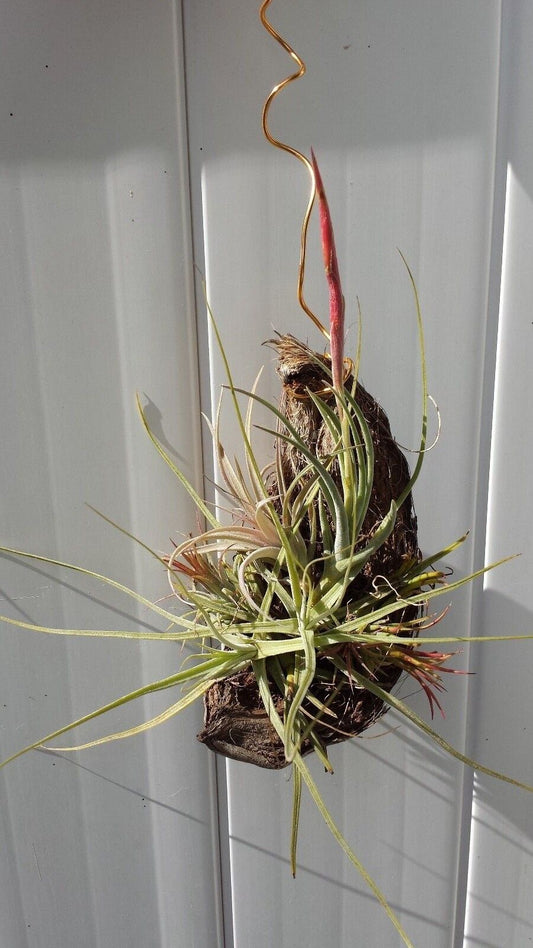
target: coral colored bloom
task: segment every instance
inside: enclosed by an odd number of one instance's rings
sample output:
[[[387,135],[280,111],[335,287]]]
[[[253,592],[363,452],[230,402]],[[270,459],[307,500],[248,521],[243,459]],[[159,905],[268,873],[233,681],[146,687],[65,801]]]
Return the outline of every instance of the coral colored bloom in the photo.
[[[322,180],[314,152],[311,150],[312,162],[319,205],[320,229],[324,261],[329,290],[330,330],[330,338],[333,384],[335,389],[341,389],[343,384],[344,367],[344,301],[336,252],[333,228],[328,204]]]

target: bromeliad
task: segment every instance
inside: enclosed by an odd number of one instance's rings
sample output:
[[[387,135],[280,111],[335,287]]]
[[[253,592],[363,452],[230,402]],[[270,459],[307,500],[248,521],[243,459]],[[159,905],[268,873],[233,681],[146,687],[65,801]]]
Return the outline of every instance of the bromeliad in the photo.
[[[442,675],[453,652],[437,652],[435,645],[463,641],[462,636],[427,635],[445,613],[427,619],[428,604],[444,593],[449,594],[493,566],[453,581],[443,563],[464,537],[430,556],[420,554],[411,493],[420,473],[427,446],[427,387],[420,305],[413,276],[407,267],[414,294],[422,365],[421,435],[413,473],[392,435],[385,411],[357,380],[358,352],[353,361],[344,357],[344,303],[330,212],[315,154],[310,159],[273,137],[268,126],[269,107],[280,90],[306,72],[303,62],[265,17],[271,0],[263,0],[260,21],[296,62],[299,70],[273,88],[263,108],[263,130],[269,142],[300,159],[311,176],[311,191],[303,223],[297,300],[329,342],[330,354],[316,352],[289,334],[270,340],[277,352],[282,391],[280,406],[268,403],[256,390],[244,392],[236,386],[214,321],[244,456],[230,462],[221,442],[219,409],[210,425],[214,456],[223,485],[224,509],[215,512],[180,471],[150,429],[139,399],[138,405],[143,425],[156,448],[193,500],[204,523],[196,535],[183,540],[168,556],[147,549],[167,571],[176,608],[165,608],[106,576],[45,557],[2,547],[4,553],[61,566],[97,579],[151,610],[164,627],[160,633],[48,628],[5,617],[4,621],[32,631],[53,634],[173,642],[191,646],[183,668],[104,705],[13,754],[9,761],[125,704],[150,693],[186,686],[179,698],[150,720],[62,751],[77,750],[136,735],[169,720],[200,697],[205,699],[205,726],[198,738],[217,752],[270,769],[293,766],[293,822],[290,845],[292,868],[295,872],[300,796],[304,782],[333,835],[381,904],[406,945],[412,944],[392,909],[335,824],[312,777],[304,755],[314,752],[330,772],[329,746],[360,734],[390,707],[419,728],[442,749],[480,771],[528,790],[533,788],[481,765],[450,746],[392,690],[404,672],[426,693],[431,711],[441,710]],[[316,196],[330,304],[329,333],[303,299],[307,227]],[[276,458],[264,468],[260,465],[253,448],[252,408],[258,402],[270,415]]]

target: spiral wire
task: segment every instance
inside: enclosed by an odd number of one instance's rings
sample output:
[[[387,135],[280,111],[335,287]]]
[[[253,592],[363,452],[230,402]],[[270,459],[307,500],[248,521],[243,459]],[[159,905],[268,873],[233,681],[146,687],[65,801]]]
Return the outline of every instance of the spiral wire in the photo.
[[[306,314],[325,337],[329,340],[330,336],[324,325],[307,304],[303,293],[306,261],[308,225],[316,197],[316,184],[313,168],[310,161],[299,151],[288,143],[283,142],[272,135],[269,124],[269,115],[271,106],[274,100],[281,91],[292,82],[303,77],[306,71],[306,65],[290,44],[276,31],[266,16],[266,12],[272,0],[264,0],[260,9],[260,21],[269,34],[276,40],[295,62],[298,69],[273,87],[264,104],[262,114],[262,129],[265,137],[270,144],[292,155],[304,164],[309,174],[311,182],[310,192],[301,230],[299,267],[298,274],[297,295],[299,304]]]

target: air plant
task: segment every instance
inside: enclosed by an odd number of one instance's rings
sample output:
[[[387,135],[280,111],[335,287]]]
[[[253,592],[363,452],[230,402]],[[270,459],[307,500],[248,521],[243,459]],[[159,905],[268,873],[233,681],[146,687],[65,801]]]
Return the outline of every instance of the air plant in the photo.
[[[450,745],[391,690],[404,674],[427,694],[431,715],[442,710],[443,673],[458,673],[445,665],[453,653],[435,647],[464,641],[464,637],[427,635],[447,611],[432,613],[433,600],[473,580],[498,563],[453,581],[442,562],[466,537],[428,556],[420,554],[411,495],[427,452],[428,402],[421,309],[413,274],[404,260],[413,293],[422,366],[421,434],[413,472],[392,436],[385,412],[358,381],[359,351],[352,360],[344,355],[344,304],[330,212],[316,158],[310,160],[272,137],[268,125],[269,103],[285,84],[303,74],[303,62],[266,20],[267,0],[261,5],[261,21],[299,65],[299,71],[275,88],[265,103],[263,127],[267,140],[300,158],[310,172],[312,191],[303,226],[298,296],[302,306],[329,340],[330,355],[320,354],[288,334],[273,340],[283,392],[279,407],[260,396],[257,383],[249,393],[236,385],[214,319],[213,326],[227,374],[226,397],[230,397],[242,444],[242,457],[230,460],[224,449],[220,429],[220,406],[209,424],[225,508],[215,513],[176,466],[150,428],[138,398],[140,418],[153,444],[195,503],[206,529],[178,544],[168,556],[149,551],[165,566],[173,595],[182,606],[179,615],[106,576],[49,558],[6,548],[2,552],[59,565],[97,578],[146,606],[166,623],[165,631],[154,633],[45,628],[6,618],[6,622],[45,633],[174,641],[193,646],[182,668],[132,692],[37,740],[8,759],[12,760],[117,707],[149,693],[184,686],[181,694],[166,710],[136,726],[61,750],[81,750],[138,734],[168,720],[202,696],[205,702],[205,726],[198,738],[217,752],[270,769],[293,766],[293,822],[290,847],[292,870],[295,874],[300,800],[304,783],[333,835],[384,908],[406,945],[412,944],[374,880],[370,877],[331,817],[304,758],[314,752],[328,772],[332,772],[327,746],[360,734],[391,706],[449,754],[486,774],[531,791],[531,787],[471,760]],[[329,332],[308,308],[302,294],[307,226],[316,195],[319,203],[321,238],[330,297]],[[253,407],[258,404],[269,413],[276,457],[262,469],[253,446]]]

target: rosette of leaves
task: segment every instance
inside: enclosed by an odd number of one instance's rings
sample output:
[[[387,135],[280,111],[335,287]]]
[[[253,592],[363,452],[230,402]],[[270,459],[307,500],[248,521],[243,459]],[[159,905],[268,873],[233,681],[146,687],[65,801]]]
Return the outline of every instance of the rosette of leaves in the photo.
[[[276,513],[298,545],[300,563],[303,549],[309,596],[319,605],[325,590],[330,613],[320,626],[334,628],[362,609],[367,613],[380,588],[415,566],[420,558],[407,461],[393,438],[385,412],[349,371],[344,383],[346,408],[350,421],[350,469],[340,463],[338,452],[342,438],[328,360],[291,336],[281,336],[272,342],[279,355],[278,372],[284,384],[278,419],[276,468],[266,482]],[[410,651],[402,652],[401,638],[416,635],[422,607],[404,604],[395,617],[399,643],[395,649],[345,642],[318,650],[311,684],[298,711],[305,736],[299,745],[303,754],[311,751],[317,741],[323,747],[359,734],[388,709],[382,699],[354,680],[353,670],[369,676],[388,692],[409,663],[434,703],[434,693],[441,685],[429,673],[430,656],[425,656],[426,668],[412,666]],[[198,739],[227,756],[275,769],[288,765],[287,750],[275,731],[261,699],[255,677],[246,669],[211,687],[205,696],[205,727]],[[286,685],[286,675],[293,690],[301,673],[301,655],[266,663],[272,697],[283,717],[292,701]],[[340,510],[344,510],[349,481],[355,488],[348,563],[342,566],[343,556],[336,558],[334,538],[345,525],[340,523]],[[267,590],[267,580],[251,557],[241,572],[251,599]],[[275,591],[267,613],[275,620],[291,618],[292,600]],[[227,461],[222,457],[221,469],[226,476],[226,488],[232,490],[237,472],[228,478]],[[288,574],[282,566],[277,577],[288,592]],[[344,580],[336,595],[330,589],[334,575]],[[322,464],[321,482],[315,460]]]

